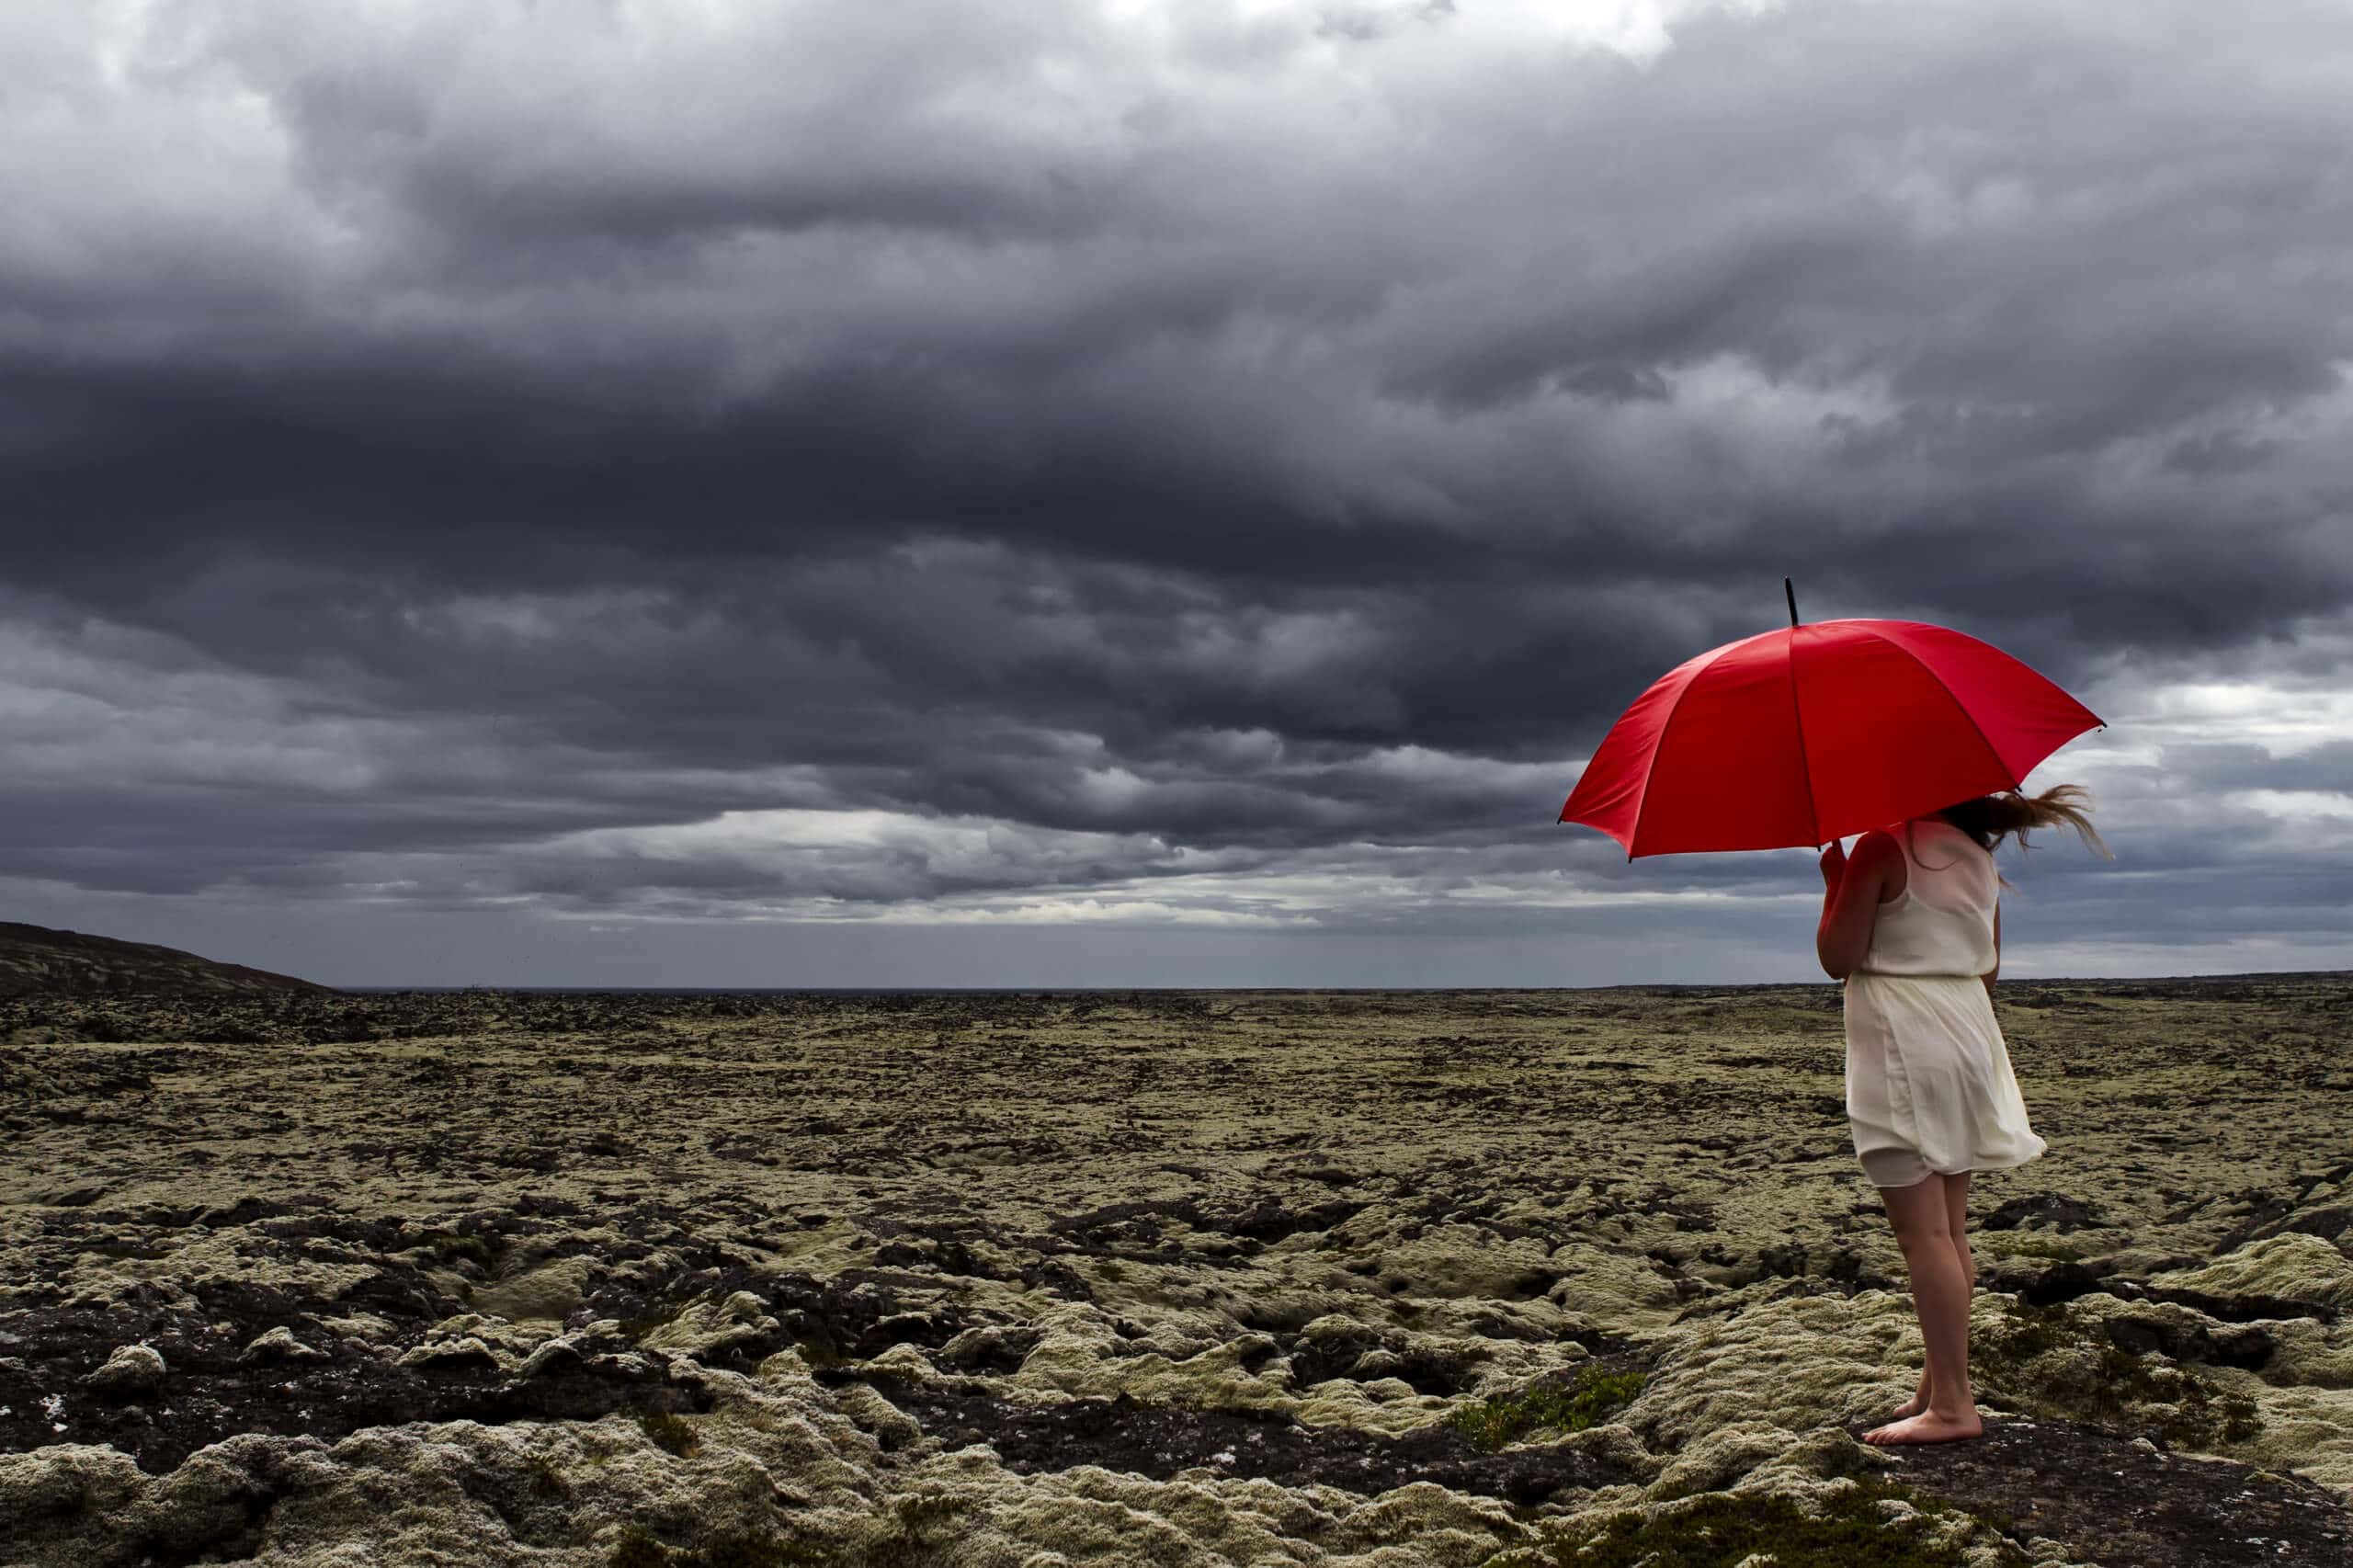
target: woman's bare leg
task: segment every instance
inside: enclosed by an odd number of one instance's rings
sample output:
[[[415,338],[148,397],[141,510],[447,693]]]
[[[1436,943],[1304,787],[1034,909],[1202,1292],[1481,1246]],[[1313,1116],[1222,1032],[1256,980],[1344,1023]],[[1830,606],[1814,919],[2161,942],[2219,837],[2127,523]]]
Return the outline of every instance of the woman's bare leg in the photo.
[[[1968,1372],[1969,1311],[1973,1280],[1964,1267],[1953,1231],[1949,1179],[1934,1175],[1910,1187],[1880,1189],[1904,1256],[1924,1338],[1929,1401],[1926,1411],[1870,1430],[1865,1439],[1878,1443],[1912,1443],[1947,1441],[1983,1435]]]
[[[1954,1175],[1930,1178],[1943,1181],[1948,1212],[1948,1228],[1964,1278],[1970,1281],[1973,1291],[1975,1274],[1973,1256],[1967,1239],[1966,1203],[1972,1172],[1963,1172]],[[1900,1421],[1917,1415],[1928,1408],[1932,1399],[1932,1381],[1925,1363],[1914,1397],[1893,1412],[1890,1421]]]

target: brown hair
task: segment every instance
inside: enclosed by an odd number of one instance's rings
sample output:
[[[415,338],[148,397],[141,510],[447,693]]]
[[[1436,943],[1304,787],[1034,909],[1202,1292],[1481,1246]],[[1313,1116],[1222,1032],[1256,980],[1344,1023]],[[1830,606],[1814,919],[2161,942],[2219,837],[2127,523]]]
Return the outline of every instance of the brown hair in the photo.
[[[2108,859],[2114,857],[2089,821],[2090,796],[2081,786],[2060,783],[2033,797],[2016,790],[1982,796],[1942,808],[1933,815],[1962,832],[1989,854],[1997,847],[2002,839],[2015,834],[2022,852],[2028,848],[2028,832],[2033,828],[2063,824],[2074,827],[2088,846]],[[2004,886],[2009,885],[2006,878],[1998,878]]]

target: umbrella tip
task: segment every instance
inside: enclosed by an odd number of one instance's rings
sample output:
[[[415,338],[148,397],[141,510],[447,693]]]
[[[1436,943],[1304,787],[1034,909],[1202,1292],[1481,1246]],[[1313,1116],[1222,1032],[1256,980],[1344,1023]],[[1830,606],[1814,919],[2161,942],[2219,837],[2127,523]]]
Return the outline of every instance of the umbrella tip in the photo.
[[[1785,597],[1787,600],[1791,628],[1799,626],[1799,620],[1792,583],[1790,578],[1785,576],[1784,580]]]

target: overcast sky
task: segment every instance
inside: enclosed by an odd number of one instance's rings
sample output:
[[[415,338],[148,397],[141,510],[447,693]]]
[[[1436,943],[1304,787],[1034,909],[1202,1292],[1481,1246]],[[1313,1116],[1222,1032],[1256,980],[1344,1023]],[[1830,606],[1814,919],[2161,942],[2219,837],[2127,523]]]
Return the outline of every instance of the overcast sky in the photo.
[[[1808,619],[1876,615],[1949,624],[2028,659],[2109,721],[2029,778],[2090,785],[2114,863],[2055,835],[2006,861],[2006,973],[2143,974],[2348,966],[2353,924],[2353,10],[2338,4],[1370,0],[17,0],[0,25],[0,913],[356,984],[1544,984],[1815,978],[1812,853],[1643,858],[1554,817],[1600,734],[1654,677],[1708,646],[1781,624],[1786,574]]]

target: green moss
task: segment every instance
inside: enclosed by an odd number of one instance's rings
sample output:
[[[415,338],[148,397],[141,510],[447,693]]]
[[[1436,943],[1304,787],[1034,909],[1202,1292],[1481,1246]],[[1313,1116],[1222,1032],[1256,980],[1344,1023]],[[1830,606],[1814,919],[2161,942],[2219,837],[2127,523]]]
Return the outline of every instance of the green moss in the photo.
[[[1978,1238],[1977,1244],[2005,1256],[2024,1256],[2067,1262],[2080,1261],[2087,1255],[2084,1246],[2072,1243],[2036,1235],[2010,1234],[1996,1240],[1982,1236]]]
[[[658,1447],[677,1457],[687,1457],[696,1449],[697,1441],[691,1426],[676,1415],[663,1412],[648,1411],[639,1414],[639,1422],[648,1437]]]
[[[977,1506],[973,1499],[945,1493],[925,1493],[900,1497],[892,1504],[890,1527],[884,1534],[868,1543],[864,1555],[864,1568],[910,1568],[937,1560],[935,1547],[953,1535],[959,1519]]]
[[[608,1568],[824,1568],[839,1561],[835,1553],[774,1536],[726,1533],[692,1547],[671,1547],[640,1526],[630,1526],[608,1560]]]
[[[572,1489],[561,1472],[546,1455],[531,1454],[523,1462],[529,1478],[531,1489],[535,1495],[544,1498],[568,1497]]]
[[[1516,1394],[1494,1398],[1457,1409],[1449,1418],[1449,1424],[1475,1448],[1491,1452],[1507,1446],[1533,1428],[1574,1433],[1600,1424],[1633,1401],[1644,1385],[1644,1374],[1632,1371],[1613,1374],[1591,1366],[1581,1368],[1572,1383],[1539,1383]]]
[[[2150,1360],[2113,1343],[2097,1320],[2067,1302],[2040,1307],[2021,1303],[2008,1306],[2002,1325],[1977,1337],[1972,1346],[1972,1370],[1985,1390],[2033,1413],[2153,1431],[2173,1446],[2200,1449],[2252,1438],[2264,1429],[2256,1404],[2246,1396],[2222,1392],[2188,1367]]]
[[[1711,1493],[1653,1517],[1628,1512],[1599,1521],[1578,1523],[1545,1543],[1513,1549],[1490,1559],[1484,1568],[1733,1568],[1757,1552],[1779,1563],[1813,1568],[1962,1568],[1967,1560],[1958,1547],[1935,1546],[1927,1540],[1932,1521],[1958,1511],[1885,1482],[1867,1481],[1833,1494],[1821,1513],[1810,1515],[1787,1497],[1762,1494]],[[1918,1514],[1890,1520],[1879,1506],[1891,1499],[1909,1503]],[[2026,1564],[2024,1555],[2006,1543],[1999,1549],[2004,1564]]]
[[[462,1234],[442,1230],[427,1232],[418,1244],[449,1259],[468,1258],[486,1267],[494,1263],[500,1249],[494,1248],[480,1234]]]
[[[973,1499],[947,1493],[925,1493],[900,1497],[892,1504],[892,1512],[901,1530],[912,1537],[921,1539],[934,1529],[970,1512],[976,1505]]]
[[[669,1549],[640,1527],[631,1526],[627,1528],[608,1560],[608,1568],[668,1568],[674,1555]]]
[[[1125,1278],[1127,1273],[1121,1264],[1112,1259],[1105,1259],[1098,1262],[1096,1267],[1096,1274],[1103,1279],[1116,1283]]]

